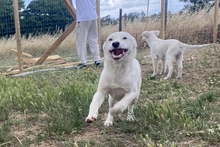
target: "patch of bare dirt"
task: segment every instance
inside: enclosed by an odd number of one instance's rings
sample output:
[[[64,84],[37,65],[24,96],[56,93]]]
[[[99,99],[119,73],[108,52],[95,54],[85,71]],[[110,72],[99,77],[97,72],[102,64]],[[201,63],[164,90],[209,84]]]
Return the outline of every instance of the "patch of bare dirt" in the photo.
[[[30,147],[37,147],[35,146],[42,147],[56,147],[61,146],[61,143],[55,140],[51,140],[43,141],[38,143],[36,140],[37,135],[42,133],[43,131],[43,125],[44,125],[43,121],[45,117],[49,117],[44,113],[37,114],[39,115],[37,116],[28,115],[18,112],[14,112],[10,117],[11,121],[13,124],[10,128],[10,136],[14,137],[13,138],[13,140],[7,143],[12,144],[15,146],[25,146],[25,142],[27,141],[31,143]]]
[[[114,127],[115,126],[107,128],[104,125],[104,121],[107,117],[108,114],[106,113],[103,114],[100,114],[99,119],[101,119],[102,120],[97,120],[97,122],[90,123],[86,124],[86,125],[81,132],[77,134],[73,134],[72,137],[76,145],[79,144],[81,143],[79,142],[86,142],[87,144],[92,141],[94,141],[97,143],[95,144],[106,146],[115,146],[116,142],[120,140],[120,146],[125,147],[138,147],[138,144],[134,143],[136,142],[134,138],[133,134],[119,133],[115,132]],[[118,116],[122,119],[124,119],[125,116]],[[122,121],[121,119],[120,121]]]

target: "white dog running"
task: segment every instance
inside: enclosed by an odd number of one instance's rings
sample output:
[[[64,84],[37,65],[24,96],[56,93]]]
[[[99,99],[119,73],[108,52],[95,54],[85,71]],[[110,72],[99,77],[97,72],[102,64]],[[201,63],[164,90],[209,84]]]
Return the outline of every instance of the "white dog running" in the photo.
[[[99,81],[97,92],[94,94],[93,99],[90,105],[89,114],[85,120],[88,124],[96,120],[98,115],[98,111],[100,107],[104,101],[105,95],[109,94],[109,109],[108,116],[104,124],[107,127],[113,125],[113,117],[121,113],[128,107],[128,111],[127,120],[134,120],[133,107],[138,98],[140,93],[141,81],[141,71],[139,62],[135,58],[136,54],[136,50],[137,44],[135,38],[126,32],[116,32],[109,35],[103,46],[105,60],[104,64],[104,68],[101,74]]]
[[[160,32],[157,30],[155,31],[144,31],[142,34],[143,40],[147,42],[147,43],[150,48],[150,55],[152,59],[153,67],[153,72],[152,76],[153,76],[157,75],[158,69],[158,61],[159,59],[162,60],[161,69],[160,75],[161,74],[166,72],[166,66],[168,66],[168,75],[163,79],[167,79],[171,77],[173,70],[173,62],[176,62],[178,67],[178,73],[177,78],[181,78],[182,76],[182,68],[183,70],[182,62],[185,49],[186,50],[190,50],[200,48],[208,45],[210,44],[194,45],[190,45],[182,43],[179,41],[175,39],[161,40],[163,39],[158,38],[158,36]]]

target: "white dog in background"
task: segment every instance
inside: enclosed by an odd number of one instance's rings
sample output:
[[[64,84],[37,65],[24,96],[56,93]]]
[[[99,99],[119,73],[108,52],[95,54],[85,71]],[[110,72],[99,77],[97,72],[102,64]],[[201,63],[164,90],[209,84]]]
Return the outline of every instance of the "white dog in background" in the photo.
[[[163,79],[167,79],[171,77],[173,70],[173,62],[176,62],[178,67],[178,73],[177,78],[181,78],[182,76],[182,68],[183,70],[182,62],[185,49],[186,50],[190,50],[200,48],[208,45],[210,44],[194,45],[189,45],[182,43],[179,41],[175,39],[171,39],[165,40],[158,38],[158,36],[160,32],[157,30],[155,31],[144,31],[142,34],[143,40],[147,42],[147,43],[150,48],[150,55],[152,59],[153,67],[153,72],[152,76],[154,76],[157,74],[158,70],[158,60],[160,59],[162,62],[161,66],[161,70],[160,74],[165,73],[166,71],[166,66],[168,66],[168,75]]]
[[[94,94],[93,99],[90,105],[89,114],[85,120],[88,124],[96,120],[98,115],[98,111],[100,107],[104,101],[106,95],[109,94],[109,109],[108,116],[104,124],[107,127],[113,125],[113,117],[121,113],[128,107],[128,111],[127,120],[134,120],[133,106],[139,97],[141,85],[141,70],[139,62],[135,58],[136,54],[136,50],[137,44],[135,38],[126,32],[116,32],[109,35],[103,46],[105,60],[104,64],[104,68],[101,74],[99,81],[97,92]]]

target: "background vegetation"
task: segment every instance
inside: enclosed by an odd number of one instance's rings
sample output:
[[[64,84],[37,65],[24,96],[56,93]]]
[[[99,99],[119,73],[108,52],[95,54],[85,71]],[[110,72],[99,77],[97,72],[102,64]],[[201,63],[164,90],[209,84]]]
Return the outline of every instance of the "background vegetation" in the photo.
[[[63,0],[32,0],[26,7],[24,3],[26,0],[18,0],[19,6],[19,10],[21,29],[21,34],[26,37],[39,35],[46,34],[51,34],[53,35],[60,31],[63,31],[73,20],[64,3]],[[0,38],[3,37],[9,38],[10,36],[15,34],[14,20],[13,7],[13,0],[1,0],[0,11],[0,20],[2,20],[0,26]],[[207,9],[207,11],[214,6],[213,0],[179,0],[181,1],[188,2],[185,7],[180,13],[187,11],[191,13],[197,12],[203,9]],[[135,19],[146,20],[146,12],[131,12],[128,14],[126,14],[126,19],[133,22]],[[117,25],[119,20],[118,18],[112,18],[109,14],[101,19],[101,26],[112,25]],[[149,17],[153,18],[160,17],[160,14],[154,14]],[[170,14],[172,12],[167,12]]]

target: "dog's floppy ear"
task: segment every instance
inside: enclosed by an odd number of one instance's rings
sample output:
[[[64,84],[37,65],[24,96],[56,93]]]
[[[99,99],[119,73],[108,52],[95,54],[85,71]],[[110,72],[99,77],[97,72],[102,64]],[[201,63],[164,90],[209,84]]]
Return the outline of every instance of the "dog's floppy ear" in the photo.
[[[146,32],[145,30],[142,34],[143,37],[148,37],[146,36]]]
[[[148,38],[148,34],[147,36],[148,32],[146,31],[145,31],[142,33],[142,37],[147,38]]]
[[[159,30],[155,30],[154,33],[157,37],[159,36],[160,32]]]
[[[137,48],[137,42],[135,38],[131,35],[130,35],[132,39],[132,42],[134,46],[134,48]]]
[[[103,50],[105,50],[106,46],[106,41],[105,41],[102,46]]]

